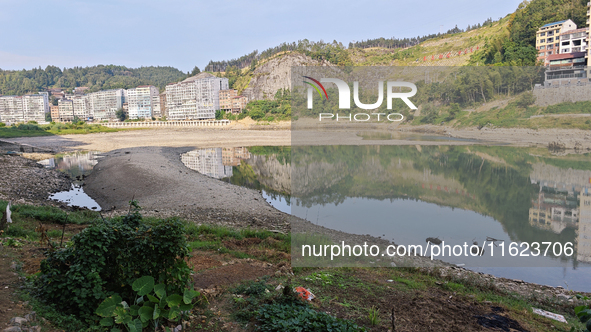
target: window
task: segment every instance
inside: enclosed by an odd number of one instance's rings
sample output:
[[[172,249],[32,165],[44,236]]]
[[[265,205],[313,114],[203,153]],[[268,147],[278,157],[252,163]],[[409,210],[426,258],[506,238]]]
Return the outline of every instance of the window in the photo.
[[[540,36],[545,36],[546,34],[546,32],[542,32],[541,34],[540,32]]]
[[[547,45],[547,49],[550,50],[554,48],[554,46],[552,45]]]
[[[544,50],[545,48],[545,46],[540,46],[540,50]]]
[[[545,39],[541,39],[540,42],[541,43],[545,43]]]
[[[554,52],[551,51],[547,52],[547,55],[552,55],[553,53]]]
[[[562,46],[566,46],[570,45],[570,42],[568,41],[566,42],[562,42]]]
[[[548,38],[547,41],[549,43],[554,41],[554,39],[552,38]]]

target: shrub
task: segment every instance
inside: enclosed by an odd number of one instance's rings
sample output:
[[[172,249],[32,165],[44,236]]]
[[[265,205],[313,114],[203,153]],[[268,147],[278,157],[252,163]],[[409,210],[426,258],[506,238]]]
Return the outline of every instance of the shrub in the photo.
[[[160,283],[166,285],[168,291],[179,293],[184,289],[189,279],[189,269],[184,260],[188,252],[183,223],[176,219],[161,220],[151,225],[143,222],[136,203],[132,202],[136,209],[126,216],[98,222],[72,237],[72,246],[48,253],[47,258],[41,264],[41,272],[36,282],[38,289],[38,296],[46,302],[58,305],[64,313],[79,315],[91,315],[102,300],[116,293],[128,299],[133,295],[132,284],[139,276],[151,276]]]
[[[366,329],[346,320],[339,319],[322,312],[318,312],[306,305],[299,305],[295,303],[287,304],[282,304],[277,303],[273,304],[265,305],[258,311],[257,319],[259,323],[259,331],[268,332],[281,331],[283,332],[298,331],[322,332],[326,331],[343,332],[366,331]]]

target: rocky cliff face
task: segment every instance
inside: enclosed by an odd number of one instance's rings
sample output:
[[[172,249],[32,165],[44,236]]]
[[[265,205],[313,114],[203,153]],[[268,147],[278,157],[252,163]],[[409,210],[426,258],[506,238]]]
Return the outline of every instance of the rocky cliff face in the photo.
[[[244,91],[243,95],[247,96],[249,100],[254,100],[273,99],[275,94],[279,89],[290,88],[291,76],[291,68],[295,66],[330,66],[328,62],[323,62],[317,61],[305,55],[297,53],[291,53],[273,58],[256,68],[248,86]]]

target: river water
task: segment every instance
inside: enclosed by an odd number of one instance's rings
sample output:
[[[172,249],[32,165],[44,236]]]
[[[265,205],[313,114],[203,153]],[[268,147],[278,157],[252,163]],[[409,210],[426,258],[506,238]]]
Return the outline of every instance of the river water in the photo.
[[[74,153],[59,154],[52,158],[39,161],[39,163],[47,168],[59,170],[68,174],[74,181],[70,190],[55,193],[49,196],[49,199],[59,201],[65,203],[69,206],[74,206],[83,207],[97,211],[101,210],[100,205],[93,199],[85,193],[82,185],[84,177],[89,175],[94,167],[97,163],[98,152],[72,152]]]
[[[260,191],[272,206],[325,227],[355,234],[366,234],[387,239],[402,245],[425,244],[427,238],[436,238],[449,244],[474,243],[481,245],[492,239],[497,240],[492,248],[500,256],[500,244],[521,243],[546,242],[572,245],[573,253],[528,258],[508,257],[502,260],[480,257],[449,257],[442,260],[478,271],[498,276],[591,292],[591,154],[556,155],[543,148],[522,148],[503,146],[418,146],[330,146],[290,148],[286,147],[216,148],[194,150],[180,157],[188,167],[221,180]]]

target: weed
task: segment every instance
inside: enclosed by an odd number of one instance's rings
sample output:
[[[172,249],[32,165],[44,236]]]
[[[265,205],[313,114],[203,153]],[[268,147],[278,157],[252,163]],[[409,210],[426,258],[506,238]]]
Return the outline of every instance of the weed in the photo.
[[[380,323],[380,319],[379,308],[372,306],[368,311],[368,319],[370,323],[370,324],[374,326],[379,324]]]

